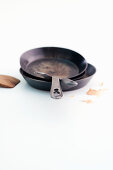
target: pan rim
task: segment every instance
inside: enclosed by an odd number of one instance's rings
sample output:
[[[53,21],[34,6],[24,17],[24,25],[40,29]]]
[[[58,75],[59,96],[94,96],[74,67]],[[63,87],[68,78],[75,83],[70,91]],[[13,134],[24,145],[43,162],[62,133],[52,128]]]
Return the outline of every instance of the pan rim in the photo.
[[[22,54],[20,57],[20,63],[21,67],[23,67],[22,61],[26,54],[34,51],[35,50],[43,49],[50,48],[54,48],[52,49],[56,48],[55,49],[67,50],[71,52],[76,54],[81,57],[82,60],[83,58],[83,63],[85,64],[84,69],[76,75],[69,78],[75,78],[82,74],[83,74],[83,72],[87,69],[88,65],[87,60],[79,53],[75,51],[68,48],[61,47],[55,46],[45,46],[43,47],[33,48],[29,50],[28,50],[23,53]],[[23,70],[32,76],[33,76],[33,75],[29,73],[23,68],[22,68]]]
[[[51,81],[44,80],[37,78],[29,77],[29,74],[28,76],[24,75],[29,73],[27,73],[21,68],[20,67],[20,72],[22,75],[23,76],[32,80],[45,82],[46,83],[51,83]],[[80,78],[76,79],[76,78],[72,80],[78,81],[86,79],[93,76],[96,72],[97,70],[95,66],[89,63],[87,63],[89,67],[90,66],[93,67],[94,71],[94,73],[84,78],[83,77],[79,79]],[[30,76],[32,76],[31,74]],[[88,68],[88,67],[87,66],[87,68]],[[87,70],[87,69],[86,68],[86,70]],[[21,70],[22,70],[22,71],[21,72]],[[85,74],[85,73],[84,72],[84,74]]]

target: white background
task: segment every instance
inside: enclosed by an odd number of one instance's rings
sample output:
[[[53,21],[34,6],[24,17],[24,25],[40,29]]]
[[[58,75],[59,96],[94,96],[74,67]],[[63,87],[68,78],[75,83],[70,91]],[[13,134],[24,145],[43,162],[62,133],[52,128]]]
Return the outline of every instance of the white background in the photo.
[[[113,101],[113,83],[112,78],[113,68],[112,64],[113,60],[113,9],[112,0],[39,0],[0,0],[0,74],[6,74],[14,76],[20,79],[21,83],[12,89],[6,89],[0,88],[0,170],[85,170],[113,170]],[[79,90],[70,92],[66,92],[61,100],[54,100],[49,97],[49,92],[45,92],[34,89],[27,84],[19,73],[19,56],[25,51],[34,48],[43,46],[58,46],[72,49],[83,55],[87,60],[89,62],[96,66],[97,72],[91,82],[85,87]],[[104,82],[104,88],[109,89],[99,97],[87,96],[86,93],[89,88],[100,89],[100,82]],[[81,101],[86,99],[90,99],[94,101],[92,104],[87,104]]]

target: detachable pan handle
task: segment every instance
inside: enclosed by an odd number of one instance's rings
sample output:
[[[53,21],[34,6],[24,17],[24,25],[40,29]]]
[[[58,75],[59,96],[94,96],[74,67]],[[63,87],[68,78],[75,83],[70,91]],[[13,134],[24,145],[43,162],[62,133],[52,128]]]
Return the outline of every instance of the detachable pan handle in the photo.
[[[66,85],[72,87],[76,87],[78,84],[76,81],[66,78],[65,78],[60,81],[66,84]]]
[[[50,93],[51,97],[55,99],[60,99],[63,95],[63,94],[60,84],[59,78],[55,77],[52,77],[52,83]]]
[[[74,88],[78,86],[78,82],[76,80],[72,80],[67,78],[65,78],[61,80],[61,86],[63,89],[64,90],[68,90]]]

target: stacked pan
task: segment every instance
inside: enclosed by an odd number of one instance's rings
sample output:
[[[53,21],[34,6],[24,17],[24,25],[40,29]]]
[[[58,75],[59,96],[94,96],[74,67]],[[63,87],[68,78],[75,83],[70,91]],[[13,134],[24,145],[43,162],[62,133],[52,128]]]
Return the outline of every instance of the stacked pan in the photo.
[[[20,66],[21,64],[20,72],[24,78],[28,83],[28,84],[37,89],[50,91],[50,94],[52,98],[57,99],[61,98],[63,95],[63,91],[75,90],[84,87],[90,80],[95,73],[96,72],[96,68],[92,65],[88,63],[87,62],[85,58],[78,53],[74,51],[68,49],[56,47],[41,47],[43,48],[38,48],[30,50],[22,54],[20,58]]]

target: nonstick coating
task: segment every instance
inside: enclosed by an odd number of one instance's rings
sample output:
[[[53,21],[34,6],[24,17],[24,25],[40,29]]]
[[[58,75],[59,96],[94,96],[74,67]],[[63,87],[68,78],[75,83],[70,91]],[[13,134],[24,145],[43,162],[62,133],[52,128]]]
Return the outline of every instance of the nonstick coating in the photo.
[[[80,75],[84,72],[87,67],[87,63],[85,59],[81,55],[74,51],[68,49],[55,47],[45,47],[41,48],[38,48],[30,50],[26,52],[21,56],[20,61],[21,68],[27,73],[28,73],[33,76],[38,77],[37,71],[38,72],[42,72],[47,74],[51,76],[59,77],[60,79],[65,78],[72,78],[76,77]]]
[[[75,80],[78,84],[78,86],[71,88],[67,87],[66,85],[61,83],[62,90],[65,91],[74,90],[84,87],[91,79],[96,72],[96,69],[93,65],[89,64],[88,65],[88,66],[84,74],[85,75],[81,75],[83,76],[77,79],[76,78],[72,80]],[[37,89],[49,91],[51,87],[51,82],[46,81],[38,79],[38,78],[35,79],[34,77],[29,75],[21,69],[20,70],[20,71],[25,80],[27,81],[29,85]]]

